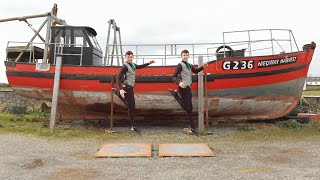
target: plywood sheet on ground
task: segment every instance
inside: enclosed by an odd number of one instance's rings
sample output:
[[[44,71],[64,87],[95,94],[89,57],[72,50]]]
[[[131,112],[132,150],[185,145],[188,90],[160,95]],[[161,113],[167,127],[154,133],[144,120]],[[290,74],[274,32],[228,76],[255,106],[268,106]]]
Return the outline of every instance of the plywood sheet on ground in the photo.
[[[207,144],[201,143],[199,144],[159,144],[159,155],[160,157],[177,156],[186,156],[213,157],[215,156],[215,153],[211,151]]]
[[[150,144],[144,144],[126,143],[122,143],[120,144],[104,144],[99,150],[96,154],[96,157],[151,157],[152,153],[152,145]]]

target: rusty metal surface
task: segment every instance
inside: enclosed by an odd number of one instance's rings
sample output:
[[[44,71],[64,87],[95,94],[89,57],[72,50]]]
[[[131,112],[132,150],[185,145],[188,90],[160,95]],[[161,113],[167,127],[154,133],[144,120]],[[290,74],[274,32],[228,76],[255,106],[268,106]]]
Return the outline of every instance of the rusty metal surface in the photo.
[[[320,115],[319,114],[305,113],[298,113],[297,116],[300,117],[306,117],[310,118],[311,121],[320,121]]]
[[[262,119],[271,119],[283,116],[290,112],[296,105],[300,98],[301,92],[298,92],[299,86],[303,85],[304,79],[302,79],[275,84],[256,87],[252,87],[220,90],[212,90],[208,91],[208,114],[211,119],[220,120],[239,120]],[[103,119],[110,113],[111,105],[111,93],[103,92],[60,90],[59,97],[59,112],[62,118],[70,120],[75,119]],[[180,106],[168,92],[164,92],[140,93],[135,93],[136,103],[136,113],[142,112],[146,115],[156,116],[160,114],[173,115],[178,114],[183,112]],[[12,87],[15,91],[22,96],[46,100],[50,100],[52,95],[52,90],[48,89],[21,87]],[[114,114],[126,114],[126,108],[119,98],[114,98]],[[197,96],[192,97],[193,102],[194,112],[197,112]]]
[[[151,157],[152,155],[152,145],[150,144],[144,144],[126,143],[122,143],[120,144],[106,144],[102,146],[96,154],[96,157]]]
[[[239,120],[262,119],[270,119],[287,114],[297,104],[298,100],[293,97],[275,96],[277,95],[253,96],[250,97],[245,95],[232,96],[228,95],[219,95],[217,96],[208,96],[208,103],[209,105],[208,110],[210,118],[217,120]],[[110,107],[111,103],[110,93],[90,92],[73,92],[62,90],[59,95],[59,105],[58,112],[62,115],[62,119],[70,120],[77,119],[104,119],[110,112]],[[157,115],[161,114],[172,115],[183,113],[177,102],[168,94],[167,96],[163,95],[153,96],[138,94],[136,96],[136,103],[137,113],[142,112],[149,115]],[[27,88],[22,88],[14,88],[15,92],[23,96],[41,99],[50,100],[52,91],[43,89]],[[123,104],[118,98],[114,98],[114,114],[126,114],[126,109]],[[197,109],[197,104],[196,97],[193,97],[194,111],[195,113]]]
[[[207,144],[201,143],[199,144],[159,144],[159,155],[160,157],[177,156],[196,156],[209,157],[213,157],[217,155],[213,152],[211,150],[208,146]]]

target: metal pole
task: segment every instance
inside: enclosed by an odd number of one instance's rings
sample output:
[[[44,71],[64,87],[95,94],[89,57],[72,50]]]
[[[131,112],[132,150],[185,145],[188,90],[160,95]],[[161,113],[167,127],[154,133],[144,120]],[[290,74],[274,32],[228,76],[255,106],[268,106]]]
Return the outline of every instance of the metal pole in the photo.
[[[114,43],[116,50],[117,61],[117,65],[120,65],[119,58],[118,48],[117,37],[117,27],[115,21],[113,21],[114,35],[114,42],[116,43]]]
[[[52,19],[51,17],[51,13],[49,13],[47,24],[46,37],[45,47],[44,51],[43,60],[44,62],[41,63],[47,63],[48,52],[50,40],[51,24]]]
[[[45,21],[43,23],[39,28],[32,38],[31,39],[27,44],[25,48],[26,50],[30,45],[33,40],[34,40],[37,35],[41,30],[47,22],[49,17],[47,17]],[[18,62],[20,58],[21,58],[24,53],[24,51],[22,51],[22,53],[21,51],[19,55],[16,59],[15,62]]]
[[[138,65],[138,46],[136,46],[136,55],[135,56],[136,62]]]
[[[274,50],[273,41],[272,30],[270,28],[271,41],[270,39],[272,48],[272,53],[274,56]]]
[[[296,46],[296,47],[299,52],[299,48],[296,41],[294,36],[291,30],[290,29],[291,34]]]
[[[292,41],[290,31],[288,31],[289,33],[290,44],[291,52],[293,52],[292,47]]]
[[[119,43],[120,45],[120,52],[121,56],[122,64],[124,64],[123,51],[122,46],[121,35],[120,31],[120,27],[118,27]]]
[[[116,47],[115,45],[116,49],[117,63],[118,67],[120,65],[119,56],[118,48],[117,39],[116,41]],[[115,36],[115,38],[116,38],[116,37]]]
[[[164,46],[165,50],[165,54],[164,61],[164,65],[166,65],[166,45]]]
[[[83,58],[83,46],[81,46],[81,51],[80,62],[80,66],[82,66]]]
[[[62,58],[61,56],[57,56],[56,60],[55,71],[54,84],[53,89],[52,104],[50,120],[50,132],[53,133],[54,133],[56,118],[56,116],[58,105],[59,88],[60,84],[60,76],[61,70]]]
[[[33,46],[31,45],[29,52],[29,63],[31,63],[31,51],[33,55],[34,51],[31,50],[33,50]]]
[[[35,62],[35,58],[34,47],[31,49],[33,50],[33,54],[31,55],[33,55],[32,62],[33,64]]]
[[[104,61],[104,65],[109,65],[109,46],[110,34],[111,24],[113,20],[114,19],[110,19],[108,22],[109,25],[108,30],[107,40],[106,45],[106,49]]]
[[[250,31],[248,31],[248,35],[249,45],[250,52],[249,50],[249,56],[252,56],[252,51],[251,42]]]
[[[199,132],[203,132],[204,130],[204,109],[203,92],[203,71],[202,71],[198,73],[198,124]],[[198,58],[198,67],[201,67],[203,64],[203,58],[204,57],[200,56]]]
[[[41,40],[41,41],[45,42],[44,38],[38,33],[37,32],[30,23],[26,20],[24,20],[34,33],[36,33]]]
[[[226,57],[225,50],[225,36],[223,31],[223,40],[224,54],[224,59]]]
[[[109,65],[113,66],[113,62],[114,52],[114,45],[112,45],[112,49],[111,58],[111,63]]]
[[[116,45],[116,41],[115,32],[114,34],[114,38],[112,47],[112,51],[111,62],[111,67],[113,64],[114,50]],[[114,23],[113,21],[113,28],[115,28]],[[116,46],[116,48],[117,48],[117,47]]]
[[[194,63],[194,45],[192,43],[192,48],[193,54],[192,52],[193,56],[193,65]]]
[[[177,55],[177,50],[176,45],[174,45],[175,47],[175,55]]]

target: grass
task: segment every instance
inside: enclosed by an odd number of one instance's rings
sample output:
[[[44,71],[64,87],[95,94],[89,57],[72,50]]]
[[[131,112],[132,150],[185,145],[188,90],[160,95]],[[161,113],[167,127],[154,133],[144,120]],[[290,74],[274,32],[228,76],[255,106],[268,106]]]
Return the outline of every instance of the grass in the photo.
[[[320,96],[320,91],[303,91],[303,96]]]
[[[262,126],[255,127],[253,128],[248,125],[246,125],[243,127],[238,128],[238,131],[233,135],[235,136],[240,140],[248,140],[267,141],[290,140],[302,140],[306,138],[317,136],[319,136],[320,138],[320,122],[311,122],[307,124],[301,124],[297,122],[294,120],[286,120],[288,121],[279,122],[276,124],[270,124]]]
[[[240,126],[236,129],[240,131],[244,131],[248,132],[257,130],[254,126],[248,125],[243,125],[245,126]]]
[[[31,134],[42,129],[47,123],[46,121],[41,122],[40,119],[45,117],[41,117],[40,114],[35,114],[17,115],[9,114],[5,113],[1,113],[0,117],[0,123],[2,127],[1,129],[0,127],[0,133],[31,133]]]
[[[306,127],[302,124],[301,124],[294,119],[289,119],[289,120],[279,123],[278,126],[283,128],[296,129],[300,129]]]
[[[320,85],[307,85],[306,87],[307,91],[320,91]]]
[[[56,127],[54,135],[51,133],[49,127],[49,113],[43,114],[44,113],[39,113],[20,115],[16,115],[5,113],[0,113],[0,134],[6,134],[10,133],[25,134],[33,135],[41,137],[52,138],[64,139],[75,138],[92,138],[97,139],[101,138],[105,140],[112,139],[117,139],[125,137],[128,133],[124,132],[124,133],[119,132],[114,134],[110,134],[105,132],[103,128],[97,129],[99,128],[91,129],[85,129],[81,128],[81,129],[61,127]]]
[[[124,132],[109,133],[105,132],[105,129],[101,127],[93,127],[89,125],[89,129],[85,124],[79,127],[67,126],[69,127],[61,126],[57,126],[54,134],[50,133],[49,126],[49,114],[43,114],[37,113],[33,114],[17,115],[2,113],[0,113],[0,134],[5,134],[12,133],[34,135],[40,137],[58,139],[83,138],[84,139],[93,139],[105,141],[114,141],[118,142],[123,141],[129,141],[133,140],[143,142],[147,142],[151,143],[164,141],[169,142],[210,142],[219,140],[225,142],[250,141],[279,141],[291,139],[292,140],[296,139],[301,140],[305,138],[318,136],[316,139],[320,139],[320,122],[314,122],[307,124],[301,124],[292,120],[278,123],[279,124],[264,124],[262,123],[258,125],[249,123],[234,129],[231,133],[226,133],[222,131],[217,132],[213,131],[213,135],[201,136],[200,139],[192,136],[183,135],[181,131],[173,132],[162,131],[152,132],[153,131],[144,132],[142,136],[133,133],[128,131]]]
[[[0,87],[0,91],[14,91],[9,87]]]

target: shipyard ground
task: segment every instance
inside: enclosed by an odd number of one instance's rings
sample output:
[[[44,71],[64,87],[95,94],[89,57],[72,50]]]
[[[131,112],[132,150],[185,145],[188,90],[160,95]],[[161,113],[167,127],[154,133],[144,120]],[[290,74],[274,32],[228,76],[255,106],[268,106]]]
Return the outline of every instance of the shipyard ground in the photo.
[[[95,123],[77,124],[62,123],[58,126],[54,135],[50,134],[47,126],[44,122],[36,121],[29,117],[13,117],[5,114],[1,116],[0,125],[0,179],[137,179],[320,179],[320,123],[299,124],[294,121],[273,123],[260,122],[256,123],[229,124],[219,125],[210,129],[214,133],[210,135],[203,135],[199,137],[183,134],[182,127],[156,126],[141,126],[142,135],[130,132],[129,127],[116,124],[115,133],[108,133]],[[149,158],[95,158],[95,154],[102,144],[109,143],[153,143],[153,156]],[[214,157],[168,157],[164,158],[158,156],[158,143],[206,143],[218,155]]]

